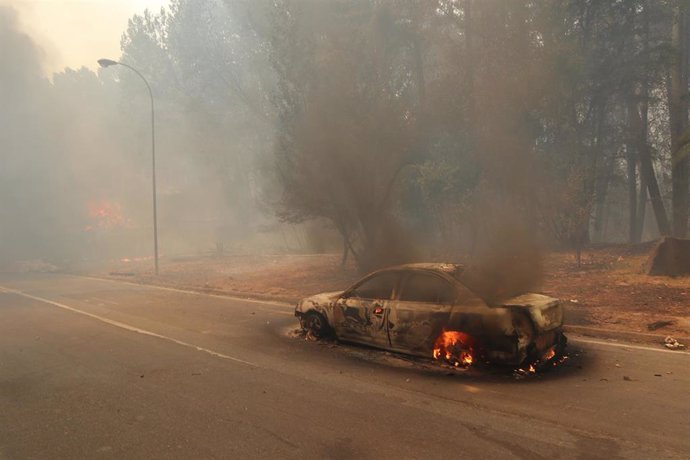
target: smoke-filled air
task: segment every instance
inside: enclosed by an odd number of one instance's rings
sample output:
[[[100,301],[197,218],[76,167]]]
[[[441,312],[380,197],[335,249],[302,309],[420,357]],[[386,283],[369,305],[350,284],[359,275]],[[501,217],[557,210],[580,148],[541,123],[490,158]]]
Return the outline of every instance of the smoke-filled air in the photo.
[[[540,282],[543,251],[561,249],[576,252],[593,243],[639,242],[663,235],[686,236],[688,222],[687,129],[687,33],[677,27],[685,7],[673,1],[652,1],[356,0],[172,0],[161,9],[132,15],[121,34],[119,54],[52,74],[43,73],[51,47],[40,46],[22,26],[12,5],[0,6],[0,269],[10,269],[33,264],[69,271],[125,260],[149,260],[154,257],[153,158],[155,149],[156,238],[162,270],[174,258],[197,256],[334,253],[334,262],[364,272],[394,264],[419,261],[458,262],[475,269],[466,278],[486,297],[501,297],[529,289]]]
[[[237,459],[690,459],[690,234],[690,0],[0,0],[0,460],[110,458]]]

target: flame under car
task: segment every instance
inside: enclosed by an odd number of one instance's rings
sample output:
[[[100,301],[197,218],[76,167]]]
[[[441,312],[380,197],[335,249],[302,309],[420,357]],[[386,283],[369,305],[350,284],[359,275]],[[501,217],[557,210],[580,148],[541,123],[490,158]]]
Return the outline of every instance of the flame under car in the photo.
[[[416,356],[438,359],[457,367],[468,367],[477,361],[518,365],[550,356],[566,342],[562,332],[563,310],[558,299],[534,293],[527,293],[498,302],[485,301],[463,282],[463,267],[456,264],[429,264],[403,265],[380,270],[367,275],[347,290],[320,294],[300,300],[294,310],[304,330],[317,337],[333,334],[338,340],[357,343]]]

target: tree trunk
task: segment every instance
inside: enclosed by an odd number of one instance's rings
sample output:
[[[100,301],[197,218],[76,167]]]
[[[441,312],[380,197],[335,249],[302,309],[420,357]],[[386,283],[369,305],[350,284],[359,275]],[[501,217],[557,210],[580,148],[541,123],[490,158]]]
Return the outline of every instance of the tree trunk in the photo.
[[[468,98],[467,105],[467,111],[465,115],[465,123],[469,132],[470,143],[474,142],[475,138],[475,130],[474,121],[476,117],[475,90],[474,86],[475,74],[474,26],[474,21],[473,0],[465,0],[464,5],[464,19],[465,39],[464,48],[466,65],[464,69],[464,75]]]
[[[604,233],[605,205],[605,195],[596,194],[596,198],[595,211],[593,228],[594,232],[593,239],[596,242],[603,242],[605,237]]]
[[[647,186],[646,175],[642,174],[642,165],[640,159],[641,151],[646,148],[648,140],[649,102],[649,91],[650,63],[648,59],[645,64],[645,71],[641,86],[640,114],[641,124],[641,128],[636,134],[637,163],[638,169],[640,173],[640,185],[637,203],[636,221],[634,227],[633,243],[640,243],[643,235],[646,212],[647,192]],[[650,32],[649,9],[649,4],[645,1],[643,4],[644,9],[643,24],[644,30],[643,53],[647,57],[649,53]]]
[[[609,185],[614,175],[614,168],[617,162],[616,156],[612,154],[608,154],[604,162],[603,169],[596,180],[595,199],[595,210],[593,230],[594,230],[594,239],[598,242],[604,242],[606,233],[605,228],[605,221],[607,214],[607,209],[606,198],[608,193]],[[600,149],[600,154],[604,154]]]
[[[659,231],[662,236],[670,235],[671,231],[670,225],[660,192],[653,167],[649,150],[650,149],[646,148],[641,152],[641,167],[647,187],[650,199]]]
[[[347,238],[343,236],[343,251],[340,265],[341,267],[345,267],[348,259],[349,251],[349,243]]]
[[[671,34],[671,39],[674,55],[667,84],[669,114],[671,138],[672,168],[672,196],[673,236],[684,238],[687,233],[688,209],[688,196],[690,192],[688,188],[688,165],[687,156],[682,151],[681,138],[688,125],[688,105],[687,96],[688,74],[688,57],[687,16],[681,5],[676,5],[675,9]]]
[[[628,102],[627,106],[628,114],[628,126],[629,130],[626,148],[627,173],[628,179],[627,185],[628,193],[629,225],[628,239],[629,243],[635,243],[637,231],[638,218],[637,217],[638,204],[637,175],[637,166],[639,162],[639,152],[643,147],[640,141],[641,135],[639,126],[643,123],[640,117],[636,100],[636,95],[633,91],[628,97]]]
[[[626,155],[628,178],[629,231],[629,242],[634,244],[636,230],[637,218],[637,164],[634,146],[632,141],[626,147]]]
[[[638,153],[639,157],[642,180],[646,183],[656,220],[659,232],[664,236],[670,235],[671,229],[668,218],[659,189],[654,170],[649,147],[645,141],[643,145],[640,143]],[[643,132],[644,128],[644,124],[642,120],[636,103],[630,98],[628,112],[630,116],[631,129],[635,132]]]
[[[646,212],[647,190],[647,184],[645,180],[645,176],[640,173],[640,186],[638,200],[637,199],[638,206],[636,214],[637,221],[636,221],[634,230],[635,231],[632,243],[640,243],[642,239],[643,232]]]

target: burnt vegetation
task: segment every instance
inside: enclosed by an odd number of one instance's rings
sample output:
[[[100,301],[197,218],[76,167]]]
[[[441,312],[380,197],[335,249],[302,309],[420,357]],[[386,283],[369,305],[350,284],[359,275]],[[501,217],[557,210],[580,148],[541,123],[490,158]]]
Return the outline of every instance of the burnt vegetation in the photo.
[[[466,262],[476,274],[476,287],[489,296],[503,297],[532,288],[541,279],[541,251],[556,246],[578,251],[591,242],[637,242],[663,235],[686,236],[688,220],[688,6],[681,0],[577,1],[413,0],[258,0],[254,1],[172,0],[164,9],[132,17],[122,37],[120,60],[138,68],[151,82],[158,109],[161,243],[164,252],[292,250],[284,234],[298,229],[312,241],[327,233],[316,250],[341,250],[343,265],[351,258],[362,273],[385,265],[431,259]],[[150,230],[148,201],[140,199],[148,188],[146,111],[148,102],[137,78],[125,69],[67,69],[48,78],[41,73],[42,52],[20,28],[14,12],[6,6],[0,8],[2,53],[15,64],[0,68],[3,107],[0,131],[4,165],[0,172],[0,230],[2,263],[38,257],[61,263],[82,258],[146,254]]]

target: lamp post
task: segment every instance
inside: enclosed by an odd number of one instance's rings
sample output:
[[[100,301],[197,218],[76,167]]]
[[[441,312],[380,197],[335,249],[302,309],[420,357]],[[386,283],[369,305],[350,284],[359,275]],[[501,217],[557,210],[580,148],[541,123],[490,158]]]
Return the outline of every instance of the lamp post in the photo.
[[[150,97],[151,107],[151,140],[152,162],[152,186],[153,208],[153,224],[155,271],[155,275],[159,275],[158,239],[157,230],[157,211],[156,188],[156,170],[155,147],[155,134],[154,111],[154,100],[150,85],[143,75],[136,69],[128,64],[108,59],[100,59],[96,62],[103,68],[115,65],[120,65],[128,68],[137,74],[144,82],[147,88]]]

